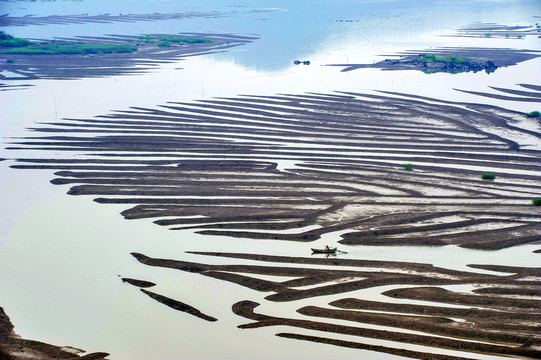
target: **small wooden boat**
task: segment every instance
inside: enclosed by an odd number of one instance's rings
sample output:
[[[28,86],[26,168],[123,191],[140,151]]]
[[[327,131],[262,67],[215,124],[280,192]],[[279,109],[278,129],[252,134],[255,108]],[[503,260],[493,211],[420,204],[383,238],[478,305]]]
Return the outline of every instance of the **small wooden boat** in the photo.
[[[337,247],[329,247],[327,248],[318,249],[316,248],[311,248],[311,250],[315,253],[336,253],[337,249]]]

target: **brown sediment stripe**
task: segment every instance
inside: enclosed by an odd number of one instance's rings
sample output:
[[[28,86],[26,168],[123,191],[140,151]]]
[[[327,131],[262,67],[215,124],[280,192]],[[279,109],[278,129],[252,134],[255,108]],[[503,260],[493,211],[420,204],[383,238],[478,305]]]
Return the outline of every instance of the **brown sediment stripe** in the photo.
[[[441,288],[433,287],[424,287],[420,288],[408,288],[389,290],[382,294],[394,298],[403,298],[427,301],[438,301],[455,304],[475,306],[479,306],[497,309],[502,308],[514,308],[527,309],[530,311],[536,311],[541,309],[541,300],[517,298],[513,298],[501,296],[497,297],[491,296],[463,294],[458,294]]]
[[[470,94],[476,95],[502,100],[510,101],[529,102],[534,102],[541,103],[541,99],[536,97],[524,97],[526,96],[518,97],[507,96],[503,95],[490,93],[474,91],[455,89],[459,91]]]
[[[541,268],[528,267],[510,266],[500,265],[478,264],[473,264],[469,267],[487,270],[500,272],[517,274],[517,276],[522,276],[527,277],[525,276],[541,277]]]
[[[316,336],[291,333],[279,333],[275,336],[286,338],[326,344],[343,347],[373,351],[416,359],[427,360],[472,360],[475,358],[445,355],[441,354],[428,353],[417,351],[408,350],[400,348],[393,348],[380,345],[371,345],[365,343],[326,338]]]
[[[122,278],[122,281],[141,288],[146,288],[155,286],[156,284],[152,282],[141,280],[129,278]]]
[[[501,88],[502,87],[495,87],[491,86],[490,88],[491,88],[498,91],[515,95],[520,96],[532,98],[532,97],[541,98],[541,92],[522,91],[518,90]]]
[[[307,306],[297,310],[300,314],[314,317],[327,318],[332,321],[334,319],[344,320],[366,324],[371,324],[418,331],[445,336],[482,341],[488,341],[506,343],[512,343],[519,346],[532,340],[531,336],[514,333],[491,332],[484,329],[478,330],[474,323],[470,323],[471,328],[469,329],[463,326],[459,326],[456,321],[443,317],[436,317],[409,315],[401,315],[394,313],[388,314],[376,313],[364,311],[357,311],[337,310],[311,306]],[[386,310],[391,312],[393,307],[392,303],[386,303]],[[509,312],[509,320],[515,320]]]
[[[487,284],[504,284],[517,287],[529,287],[539,285],[539,281],[525,281],[521,279],[524,275],[498,276],[451,270],[424,264],[400,262],[365,260],[331,259],[305,258],[249,254],[190,252],[198,255],[228,257],[234,259],[241,259],[290,264],[316,264],[336,267],[336,269],[320,269],[284,266],[228,265],[211,265],[177,260],[152,258],[139,253],[131,254],[141,263],[152,266],[163,267],[193,272],[246,286],[261,291],[273,291],[277,292],[266,297],[268,301],[290,301],[324,295],[336,294],[379,286],[398,284],[437,285],[465,284],[476,282]],[[458,298],[457,302],[461,303],[478,299],[482,302],[492,301],[496,307],[511,304],[515,307],[535,307],[536,301],[493,298],[473,296]],[[300,279],[280,282],[258,279],[257,276],[245,276],[244,273],[283,276],[296,276]],[[296,287],[317,284],[339,278],[352,278],[351,281],[335,283],[308,289],[296,289]],[[444,299],[445,295],[440,294],[445,290],[434,289],[430,294],[436,301]],[[370,268],[385,268],[395,270],[382,273],[372,272]],[[343,270],[339,266],[358,267],[356,270]],[[394,297],[402,293],[389,293]],[[420,288],[426,293],[429,288]]]
[[[541,288],[535,287],[525,288],[526,287],[515,288],[495,287],[478,289],[474,289],[473,292],[477,294],[494,294],[509,295],[513,295],[532,296],[541,297]]]
[[[233,313],[257,322],[239,326],[244,329],[281,325],[320,331],[386,340],[473,353],[508,355],[535,358],[541,353],[535,348],[541,341],[538,335],[541,314],[539,310],[539,300],[509,297],[499,293],[484,295],[447,290],[434,285],[473,285],[480,289],[490,288],[522,289],[513,293],[528,295],[527,290],[539,287],[540,282],[531,277],[537,276],[538,269],[521,267],[474,266],[487,270],[508,273],[504,275],[482,274],[441,268],[426,264],[402,262],[327,258],[275,256],[258,254],[205,252],[189,252],[194,255],[222,257],[232,259],[256,261],[262,265],[242,264],[208,264],[169,259],[152,258],[138,253],[132,253],[138,261],[149,266],[162,267],[195,273],[222,281],[230,282],[260,292],[273,292],[264,299],[278,302],[312,298],[324,295],[339,295],[347,292],[360,297],[333,301],[329,305],[349,310],[340,310],[309,306],[297,310],[301,316],[316,317],[329,322],[323,322],[294,318],[284,318],[254,313],[256,302],[246,300],[233,305]],[[383,295],[392,298],[393,302],[376,302],[363,299],[363,290],[376,289],[385,285]],[[397,299],[411,299],[434,303],[425,305],[412,305],[405,303],[397,303]],[[357,327],[336,324],[336,319],[350,321],[361,325]],[[380,330],[368,328],[362,324],[384,326],[397,330]],[[259,275],[272,275],[277,277],[275,281],[261,279]],[[424,333],[418,334],[404,333],[402,328]],[[403,288],[408,285],[419,285],[414,288]],[[279,282],[279,276],[288,277]],[[309,268],[302,265],[318,265]]]
[[[355,259],[345,259],[341,258],[325,259],[309,257],[279,256],[271,255],[240,253],[215,252],[190,251],[187,253],[208,256],[227,257],[225,258],[254,260],[264,262],[270,262],[294,264],[304,264],[351,267],[382,267],[398,269],[405,268],[425,272],[438,272],[453,276],[456,275],[473,275],[473,273],[452,270],[434,266],[430,264],[408,262],[390,261],[375,260]]]
[[[218,320],[211,316],[205,314],[201,312],[197,309],[189,305],[179,301],[149,291],[144,289],[139,289],[144,293],[153,299],[175,310],[179,311],[184,312],[210,322],[214,322]]]
[[[541,356],[541,351],[533,349],[473,341],[414,334],[349,326],[305,320],[283,318],[255,313],[254,310],[259,304],[252,301],[244,300],[233,305],[233,312],[238,315],[257,322],[238,326],[244,329],[250,329],[263,327],[280,325],[339,334],[373,338],[411,344],[442,348],[458,351],[503,355],[522,356],[533,358]]]
[[[341,241],[345,244],[443,245],[450,244],[473,248],[495,249],[533,242],[541,230],[535,220],[539,215],[530,202],[541,189],[535,170],[539,170],[539,151],[524,150],[512,139],[493,134],[487,128],[523,136],[537,136],[533,132],[510,126],[504,117],[517,114],[498,108],[390,93],[384,95],[341,93],[235,97],[188,103],[171,103],[158,109],[134,108],[93,119],[68,119],[36,127],[39,136],[14,141],[12,149],[88,152],[80,161],[40,159],[22,161],[12,167],[57,170],[53,184],[70,185],[69,195],[94,195],[97,202],[133,205],[122,213],[128,218],[154,218],[156,224],[179,230],[192,229],[203,234],[273,240],[312,241],[329,232],[351,230]],[[497,180],[488,182],[481,180],[481,171],[494,171]],[[405,162],[413,163],[413,171],[401,169]],[[243,204],[249,211],[235,212]],[[386,216],[394,218],[394,222],[384,223]],[[444,220],[443,216],[455,216],[453,220]],[[371,208],[373,218],[363,208]],[[41,136],[40,132],[57,134]],[[422,214],[433,214],[423,220]]]
[[[520,85],[522,87],[527,88],[532,90],[541,91],[541,86],[532,84],[517,84]]]
[[[196,12],[174,13],[129,14],[122,14],[118,15],[104,14],[93,15],[85,14],[61,15],[39,16],[34,15],[30,16],[17,17],[7,14],[0,16],[0,26],[18,26],[41,25],[52,25],[50,24],[62,25],[92,23],[134,22],[150,22],[163,20],[184,19],[188,19],[200,17],[209,18],[214,18],[239,15],[239,11],[224,11],[220,12],[214,11],[210,12]],[[276,11],[272,9],[252,9],[244,13],[262,13]]]
[[[345,309],[360,310],[371,310],[385,312],[422,315],[427,316],[460,318],[463,319],[474,318],[480,322],[480,319],[489,320],[493,320],[497,323],[501,324],[506,320],[533,320],[540,319],[541,311],[534,312],[514,311],[484,309],[472,307],[465,307],[461,308],[432,305],[419,305],[403,303],[392,303],[353,298],[346,298],[334,301],[328,305]]]

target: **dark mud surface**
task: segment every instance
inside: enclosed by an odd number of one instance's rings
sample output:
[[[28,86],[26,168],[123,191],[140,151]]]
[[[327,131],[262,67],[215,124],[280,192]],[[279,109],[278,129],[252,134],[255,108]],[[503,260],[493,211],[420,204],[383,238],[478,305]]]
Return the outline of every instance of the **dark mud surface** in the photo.
[[[85,55],[77,54],[69,55],[65,54],[47,55],[0,54],[0,80],[5,81],[15,80],[20,81],[42,79],[78,79],[88,77],[104,77],[139,74],[156,69],[159,64],[175,61],[191,56],[195,56],[222,51],[254,41],[257,37],[240,35],[222,34],[214,34],[185,33],[172,35],[190,38],[204,39],[210,41],[203,43],[189,43],[173,44],[169,47],[159,47],[154,44],[148,44],[141,40],[139,36],[115,35],[96,37],[83,37],[55,39],[66,43],[85,44],[110,43],[116,44],[137,45],[138,51],[131,53],[103,54],[95,54]],[[170,35],[172,34],[145,34],[151,36]],[[11,90],[6,86],[1,86],[0,90]],[[18,85],[18,88],[29,85]]]
[[[191,229],[204,234],[271,240],[312,241],[329,232],[346,231],[339,242],[350,245],[451,245],[480,249],[499,249],[516,245],[539,242],[541,231],[539,208],[531,204],[541,191],[541,152],[521,146],[515,139],[527,137],[538,143],[541,133],[517,127],[515,119],[523,114],[485,105],[453,103],[403,94],[350,94],[246,96],[189,103],[170,103],[155,109],[135,108],[89,119],[68,119],[36,126],[33,137],[11,141],[10,149],[29,149],[28,158],[20,158],[12,167],[57,170],[53,184],[69,186],[69,195],[90,196],[101,204],[125,204],[127,208],[121,214],[127,219],[151,218],[158,225],[171,229]],[[495,175],[495,181],[481,180],[485,171]],[[404,170],[403,163],[413,163],[413,170]],[[46,155],[50,150],[60,154],[53,159]],[[75,159],[70,152],[82,154]]]
[[[541,103],[541,98],[539,98],[539,93],[534,92],[514,90],[497,88],[491,87],[500,93],[494,93],[471,91],[456,89],[459,91],[470,94],[475,95],[496,99],[508,101],[515,101],[537,103]],[[509,94],[514,95],[509,97]],[[539,119],[536,120],[539,122]]]
[[[93,23],[134,22],[150,22],[168,20],[174,20],[196,18],[200,17],[205,18],[216,18],[228,16],[234,16],[241,12],[233,10],[228,12],[221,11],[195,12],[195,11],[184,13],[160,13],[138,14],[121,14],[117,15],[107,14],[84,14],[62,15],[38,16],[34,15],[18,17],[7,14],[0,15],[0,27],[17,26],[44,25],[42,26],[53,25],[65,25]],[[254,9],[247,12],[250,13],[259,13],[273,11],[266,9]]]
[[[540,132],[517,126],[526,115],[493,106],[450,102],[404,94],[333,93],[222,98],[188,103],[173,102],[156,108],[133,108],[87,119],[66,119],[36,125],[31,136],[11,140],[9,149],[28,150],[28,156],[16,159],[12,168],[55,170],[53,182],[74,196],[87,196],[102,204],[122,204],[126,220],[151,219],[159,226],[173,230],[191,229],[202,234],[265,240],[313,241],[328,233],[339,232],[342,245],[449,245],[488,250],[540,243],[541,215],[531,200],[541,193],[541,152],[522,143],[526,137],[534,142],[541,140]],[[249,322],[238,327],[251,331],[264,327],[280,326],[275,336],[420,359],[476,359],[479,354],[535,359],[541,357],[540,269],[534,268],[471,264],[471,271],[450,270],[423,263],[265,255],[240,253],[190,252],[190,260],[154,258],[140,253],[132,254],[140,264],[168,271],[181,271],[203,276],[219,285],[232,284],[254,290],[254,297],[231,304],[221,304]],[[210,324],[220,320],[181,300],[143,289],[156,283],[124,276],[124,281],[140,289],[157,306],[169,306],[179,316],[195,316]],[[522,84],[524,90],[492,89],[515,97],[539,99],[536,85]],[[482,173],[494,173],[494,181],[482,180]],[[280,306],[278,314],[296,311],[295,316],[277,315],[276,306]],[[405,162],[413,165],[411,171],[402,167]]]
[[[541,27],[538,22],[534,25],[518,25],[512,26],[494,23],[474,23],[457,30],[457,33],[449,36],[458,37],[462,37],[490,39],[515,39],[519,40],[529,36],[541,37]]]
[[[187,313],[197,317],[204,320],[211,322],[217,321],[217,319],[211,316],[205,314],[201,312],[197,309],[187,304],[155,293],[142,289],[140,290],[151,298],[175,310]]]
[[[122,278],[122,281],[131,285],[142,288],[147,288],[155,286],[156,284],[152,282],[141,280],[129,278]]]
[[[541,56],[541,52],[537,51],[529,50],[499,49],[495,48],[472,48],[460,47],[454,48],[448,47],[435,49],[418,51],[410,51],[397,55],[399,58],[388,59],[372,64],[329,64],[326,66],[333,66],[344,67],[341,71],[345,72],[359,69],[374,68],[385,70],[419,70],[427,73],[446,72],[450,73],[471,72],[476,72],[483,71],[489,73],[496,71],[498,68],[512,66],[525,61]],[[433,55],[444,58],[456,57],[466,61],[451,61],[445,62],[441,61],[431,62],[422,61],[420,58],[427,55]]]
[[[3,91],[17,90],[21,90],[31,86],[34,86],[32,85],[9,85],[1,83],[0,84],[0,92]]]
[[[388,93],[378,94],[336,93],[332,94],[282,94],[274,96],[242,96],[187,103],[169,103],[158,108],[133,108],[88,119],[67,119],[36,125],[32,136],[11,140],[11,149],[28,149],[28,156],[17,159],[13,168],[55,170],[54,184],[65,187],[70,195],[92,197],[97,203],[126,205],[122,214],[127,220],[152,219],[158,225],[173,230],[192,229],[199,233],[262,240],[313,241],[328,233],[343,231],[339,242],[345,245],[455,245],[468,248],[494,250],[524,244],[540,244],[541,214],[530,202],[541,193],[541,152],[520,144],[519,138],[541,139],[541,132],[519,128],[514,121],[523,114],[495,107]],[[242,253],[190,252],[191,261],[156,258],[133,252],[138,263],[168,271],[183,271],[253,290],[259,301],[248,299],[227,305],[248,323],[238,326],[247,331],[280,325],[277,337],[366,350],[412,358],[444,360],[475,359],[481,354],[533,359],[541,358],[540,270],[534,268],[471,264],[471,272],[445,269],[424,263],[274,256]],[[186,34],[213,39],[213,43],[166,49],[147,48],[128,55],[29,57],[6,55],[0,59],[3,80],[61,79],[132,74],[151,70],[156,64],[189,56],[205,54],[250,42],[255,38],[218,34]],[[0,359],[46,358],[105,359],[105,352],[82,356],[59,347],[17,338],[5,313],[0,312]],[[229,13],[178,14],[23,17],[0,16],[0,26],[12,26],[166,20],[192,16],[219,17]],[[470,57],[478,64],[493,62],[496,67],[509,66],[540,56],[538,52],[503,49],[446,48],[428,52],[438,56]],[[121,280],[136,287],[151,301],[210,323],[219,320],[184,302],[147,290],[157,283],[126,277]],[[524,90],[492,88],[499,93],[470,93],[511,101],[539,102],[541,86],[521,83]],[[389,61],[371,65],[343,65],[347,71],[365,67],[457,72],[469,69],[435,69],[411,63],[417,52],[403,54],[404,63]],[[135,42],[135,37],[116,35],[104,37],[64,39],[70,41],[99,42]],[[504,28],[493,25],[467,29],[476,37],[483,31],[513,31],[517,37],[531,30]],[[269,303],[294,308],[296,317],[279,316],[266,310]],[[0,91],[23,89],[25,85],[0,84]],[[495,181],[482,181],[481,174],[488,171],[497,175]],[[404,170],[403,163],[413,163],[413,170]],[[220,266],[204,259],[220,259]],[[6,57],[16,60],[7,65]]]
[[[92,353],[81,356],[79,354],[85,351],[69,347],[64,347],[47,344],[37,341],[24,339],[15,334],[13,330],[13,325],[8,317],[2,308],[0,308],[0,359],[7,360],[48,359],[46,360],[69,359],[99,360],[106,359],[109,354],[100,352]]]
[[[308,330],[321,332],[321,336],[307,336],[295,333],[276,333],[277,336],[375,351],[420,359],[475,359],[477,354],[539,358],[541,354],[541,323],[540,300],[530,295],[529,291],[540,286],[539,268],[488,267],[494,271],[506,271],[492,275],[438,268],[429,264],[383,261],[307,258],[231,253],[208,253],[197,253],[198,255],[260,262],[262,265],[231,264],[219,265],[153,258],[141,254],[133,253],[138,261],[146,265],[190,272],[237,284],[261,292],[270,292],[264,299],[271,302],[292,302],[302,317],[288,318],[267,315],[254,311],[260,304],[248,299],[231,305],[235,314],[254,321],[238,326],[244,330],[272,326],[286,326],[297,331]],[[326,306],[301,305],[317,297],[333,295],[337,298]],[[381,293],[381,301],[363,299],[364,290],[393,287]],[[362,340],[366,338],[396,342],[397,347],[375,345]],[[514,289],[512,297],[498,291],[486,293],[479,291],[494,288]],[[443,288],[454,285],[474,287],[477,291],[467,292]],[[269,281],[259,277],[268,275],[288,277],[285,281]],[[343,341],[338,335],[359,336],[359,341]],[[456,355],[435,354],[438,348],[456,351]],[[422,346],[424,350],[411,350],[403,347],[403,343]],[[409,303],[413,300],[427,303],[423,305]],[[457,354],[472,354],[467,356]]]

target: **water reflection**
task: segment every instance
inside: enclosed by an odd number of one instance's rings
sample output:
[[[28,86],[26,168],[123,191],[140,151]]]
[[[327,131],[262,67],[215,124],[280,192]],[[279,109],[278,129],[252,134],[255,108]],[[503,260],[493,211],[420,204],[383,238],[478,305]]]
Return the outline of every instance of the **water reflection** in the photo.
[[[94,14],[150,14],[157,12],[164,14],[209,12],[216,11],[219,16],[148,22],[133,22],[46,26],[40,28],[39,33],[41,38],[109,34],[137,35],[143,33],[209,32],[257,34],[263,39],[251,45],[249,49],[224,55],[236,63],[261,70],[282,70],[296,58],[313,59],[314,55],[331,54],[340,55],[339,59],[334,58],[330,63],[372,61],[376,55],[386,55],[391,48],[420,49],[427,41],[444,42],[436,35],[448,35],[456,29],[475,21],[493,22],[501,19],[511,23],[528,19],[530,14],[536,10],[535,1],[524,1],[488,7],[485,2],[469,1],[441,1],[437,3],[429,1],[417,2],[414,7],[407,1],[337,1],[330,3],[323,1],[297,1],[293,4],[286,1],[272,2],[248,1],[245,7],[235,7],[222,0],[200,2],[188,1],[179,2],[163,1],[118,1],[112,2],[101,1],[64,2],[35,2],[17,6],[8,2],[5,11],[11,16],[25,16],[33,13],[39,16],[53,15]],[[35,30],[30,27],[10,27],[18,37],[36,37]],[[461,39],[463,44],[471,39]]]

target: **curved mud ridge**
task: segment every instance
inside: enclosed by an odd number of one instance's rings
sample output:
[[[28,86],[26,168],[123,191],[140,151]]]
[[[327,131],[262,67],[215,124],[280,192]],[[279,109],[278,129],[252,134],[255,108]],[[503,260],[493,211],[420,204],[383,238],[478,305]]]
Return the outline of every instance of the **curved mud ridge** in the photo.
[[[35,136],[11,141],[11,149],[29,149],[28,158],[21,158],[12,168],[57,169],[54,184],[68,186],[70,195],[89,195],[102,204],[125,204],[127,208],[122,213],[126,219],[152,218],[156,224],[173,230],[190,229],[206,234],[270,240],[312,241],[327,233],[342,231],[341,243],[351,245],[456,245],[469,248],[494,249],[539,242],[541,227],[539,208],[531,204],[541,193],[541,152],[533,144],[540,144],[541,133],[515,124],[525,115],[500,108],[478,104],[454,103],[404,94],[385,93],[380,95],[337,93],[263,96],[243,96],[186,103],[169,103],[154,109],[137,107],[89,119],[66,119],[33,127]],[[492,181],[482,180],[483,173],[495,174]],[[540,95],[539,89],[529,86],[531,94]],[[412,164],[412,171],[402,167],[405,163]]]
[[[151,298],[175,310],[187,313],[206,321],[213,322],[217,321],[217,319],[211,316],[207,315],[203,313],[197,309],[187,304],[164,296],[156,293],[154,293],[144,289],[141,289],[142,292],[147,295]]]
[[[255,310],[261,303],[251,300],[244,300],[231,305],[235,314],[253,321],[239,326],[242,330],[273,326],[285,326],[295,333],[276,333],[277,336],[386,353],[417,359],[475,359],[477,354],[535,358],[541,357],[541,337],[538,332],[541,327],[541,300],[536,296],[532,297],[530,291],[541,286],[541,270],[536,268],[471,265],[500,272],[492,275],[438,268],[429,264],[401,262],[289,257],[239,253],[192,252],[192,254],[230,259],[230,264],[215,265],[170,259],[152,258],[135,252],[133,256],[144,265],[194,273],[243,286],[258,292],[270,293],[264,298],[257,301],[286,303],[293,302],[299,316],[293,318],[268,315]],[[332,295],[334,299],[325,306],[311,304],[319,297]],[[482,292],[491,289],[512,289],[513,296],[499,292]],[[380,292],[379,300],[370,300],[369,290]],[[262,265],[248,265],[236,262],[241,260],[254,260]],[[319,335],[303,336],[302,330],[316,331]],[[474,287],[476,291],[459,290],[465,286]],[[261,278],[269,275],[276,276],[276,281]],[[342,335],[350,335],[349,341],[343,340]],[[379,344],[382,339],[388,342],[384,346]],[[288,278],[280,282],[280,275]],[[350,340],[358,336],[358,341]]]

